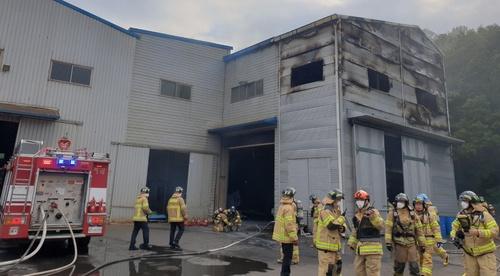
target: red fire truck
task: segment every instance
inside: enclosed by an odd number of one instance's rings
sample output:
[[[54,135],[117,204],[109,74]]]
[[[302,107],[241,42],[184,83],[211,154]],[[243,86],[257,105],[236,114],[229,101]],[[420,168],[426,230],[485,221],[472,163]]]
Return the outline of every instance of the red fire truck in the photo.
[[[109,154],[91,153],[84,150],[70,150],[71,141],[64,137],[58,141],[59,148],[43,148],[43,141],[21,140],[9,162],[3,168],[6,172],[0,199],[0,243],[4,246],[15,246],[33,239],[41,239],[36,234],[42,225],[46,225],[46,240],[55,239],[71,239],[69,225],[74,233],[78,247],[86,247],[92,236],[103,236],[105,232],[106,218],[105,205],[109,160]],[[68,223],[63,219],[63,214],[67,219]]]

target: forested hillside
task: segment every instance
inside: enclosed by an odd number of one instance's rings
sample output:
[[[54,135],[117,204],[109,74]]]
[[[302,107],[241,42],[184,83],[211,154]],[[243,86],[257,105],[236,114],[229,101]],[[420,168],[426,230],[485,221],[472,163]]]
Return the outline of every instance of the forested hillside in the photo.
[[[451,127],[453,137],[465,140],[465,144],[453,148],[456,179],[458,193],[467,190],[472,190],[481,195],[490,203],[500,204],[500,25],[491,25],[474,30],[463,27],[456,27],[450,33],[436,35],[426,30],[437,45],[444,52],[445,58],[446,78],[451,118]]]

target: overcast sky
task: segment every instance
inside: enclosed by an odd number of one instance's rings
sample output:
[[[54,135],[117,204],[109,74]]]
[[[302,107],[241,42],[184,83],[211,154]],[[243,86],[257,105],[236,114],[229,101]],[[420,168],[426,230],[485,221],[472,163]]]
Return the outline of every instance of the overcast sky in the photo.
[[[500,1],[496,0],[231,0],[71,0],[65,0],[70,3],[126,29],[131,27],[233,46],[236,51],[277,35],[287,32],[335,13],[415,25],[440,33],[448,32],[454,27],[462,25],[471,28],[499,23]]]

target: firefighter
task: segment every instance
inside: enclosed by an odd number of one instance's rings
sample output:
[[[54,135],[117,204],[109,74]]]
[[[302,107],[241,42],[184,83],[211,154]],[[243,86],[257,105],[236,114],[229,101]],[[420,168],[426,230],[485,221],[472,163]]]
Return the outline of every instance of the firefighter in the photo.
[[[230,227],[233,225],[232,224],[228,219],[228,214],[227,210],[223,209],[224,208],[220,208],[215,212],[217,213],[215,217],[214,222],[213,231],[216,232],[226,232],[225,226],[226,227]]]
[[[240,214],[235,208],[233,205],[228,211],[229,220],[232,224],[233,226],[236,225],[236,231],[241,231],[242,222]],[[232,225],[230,228],[231,232],[232,230]]]
[[[499,227],[493,217],[484,208],[479,201],[479,197],[472,191],[463,191],[459,197],[462,211],[458,213],[457,217],[452,224],[452,230],[450,234],[452,240],[458,239],[462,241],[463,257],[463,263],[467,276],[497,276],[496,262],[496,258],[493,252],[497,249],[494,240],[498,235],[499,231]]]
[[[298,264],[300,260],[299,254],[299,250],[298,243],[296,246],[294,243],[293,247],[292,260],[292,265]],[[295,198],[292,203],[293,208],[296,216],[297,228],[298,229],[298,225],[299,223],[297,215],[297,206],[295,200]],[[277,261],[278,263],[282,263],[283,261],[283,253],[281,243],[280,245],[280,257]],[[282,193],[282,197],[284,196],[285,190],[283,190]],[[297,231],[298,234],[298,230]]]
[[[384,229],[385,223],[378,210],[370,206],[370,196],[365,190],[359,190],[354,195],[357,210],[356,214],[353,218],[353,228],[348,243],[348,247],[356,253],[354,260],[354,267],[357,276],[380,276],[381,264],[383,252],[382,244],[380,241],[380,231]]]
[[[393,252],[394,266],[394,276],[402,276],[407,262],[409,263],[410,276],[419,276],[420,272],[418,263],[419,259],[419,254],[418,249],[420,249],[420,254],[424,253],[426,249],[426,241],[422,231],[422,226],[418,218],[409,204],[409,200],[406,194],[401,193],[395,196],[395,200],[396,206],[393,206],[393,210],[389,211],[386,219],[385,240],[387,249],[391,252]]]
[[[184,230],[184,221],[187,221],[188,217],[187,209],[183,197],[182,199],[183,187],[178,186],[170,199],[166,207],[168,216],[168,221],[170,224],[170,238],[169,242],[170,248],[180,248],[179,242],[183,234]],[[177,228],[179,229],[175,236],[176,229]]]
[[[432,257],[434,250],[434,244],[438,249],[442,247],[442,239],[441,230],[439,224],[438,224],[436,215],[435,215],[428,210],[424,197],[417,196],[413,201],[413,206],[416,212],[416,214],[422,225],[422,230],[426,240],[426,248],[424,253],[420,255],[420,260],[419,262],[421,270],[421,275],[427,276],[432,275],[432,267],[433,269]]]
[[[274,229],[272,239],[280,243],[281,249],[283,254],[281,272],[280,276],[289,276],[291,272],[290,266],[292,262],[293,248],[294,245],[298,245],[298,228],[296,222],[296,208],[293,203],[296,190],[291,187],[287,187],[283,192],[283,196],[280,201],[280,205],[276,215]]]
[[[322,206],[320,199],[314,194],[311,194],[309,198],[314,206],[310,206],[310,210],[311,216],[313,219],[313,231],[312,229],[313,237],[313,244],[311,245],[311,249],[315,247],[315,243],[317,232],[318,220],[319,214],[323,208],[323,204]]]
[[[139,249],[135,246],[136,240],[139,230],[142,230],[143,238],[143,244],[140,245],[140,249],[148,250],[153,247],[149,244],[149,233],[148,220],[147,216],[153,213],[149,207],[148,199],[150,191],[149,187],[145,187],[140,190],[140,194],[137,199],[135,203],[134,213],[133,218],[134,226],[132,234],[130,243],[129,250],[137,250]]]
[[[318,217],[318,226],[316,240],[315,244],[318,251],[319,268],[318,269],[318,276],[333,275],[341,275],[342,267],[342,260],[339,252],[342,246],[342,240],[341,233],[345,231],[344,225],[346,221],[339,208],[339,202],[344,198],[344,194],[338,189],[332,189],[323,200],[324,206]]]
[[[440,223],[440,219],[438,210],[436,206],[434,206],[427,196],[427,195],[422,193],[417,196],[418,197],[422,197],[424,200],[425,206],[424,206],[430,214],[435,216],[438,224]],[[448,254],[442,246],[440,247],[437,246],[437,243],[434,243],[433,250],[433,252],[437,254],[443,261],[443,265],[446,266],[450,263],[449,262],[450,258]]]

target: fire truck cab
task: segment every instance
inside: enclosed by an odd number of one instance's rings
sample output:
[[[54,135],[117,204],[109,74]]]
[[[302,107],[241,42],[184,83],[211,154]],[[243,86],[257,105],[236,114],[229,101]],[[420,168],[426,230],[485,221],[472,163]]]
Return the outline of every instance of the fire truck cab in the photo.
[[[110,161],[109,154],[89,153],[86,149],[76,150],[69,150],[71,141],[63,137],[58,141],[59,149],[43,148],[43,141],[21,140],[14,150],[14,154],[6,165],[2,169],[6,171],[0,197],[0,244],[5,247],[17,246],[22,243],[29,242],[33,239],[40,239],[40,235],[35,235],[46,221],[46,240],[52,240],[71,239],[69,225],[74,233],[78,247],[86,247],[92,236],[104,236],[106,224],[106,193],[108,174],[108,168]]]

